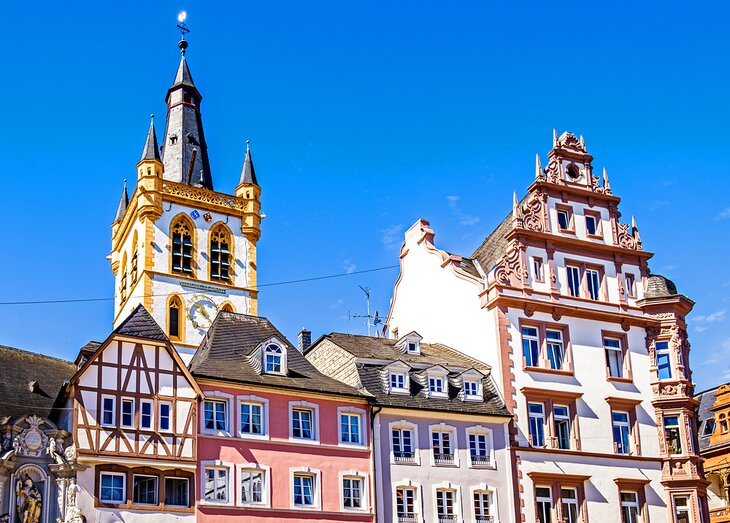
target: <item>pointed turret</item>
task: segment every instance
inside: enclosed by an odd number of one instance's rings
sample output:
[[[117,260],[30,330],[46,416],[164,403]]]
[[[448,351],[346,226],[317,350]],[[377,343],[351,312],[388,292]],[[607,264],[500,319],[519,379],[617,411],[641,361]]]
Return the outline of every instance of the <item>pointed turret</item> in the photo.
[[[161,161],[154,125],[154,116],[153,113],[150,117],[150,124],[141,159],[140,161],[150,160]]]
[[[239,185],[250,184],[254,185],[258,185],[254,167],[251,156],[250,149],[250,140],[246,140],[246,152],[243,166],[241,174],[240,179]]]
[[[117,223],[122,220],[126,212],[129,203],[129,199],[127,189],[126,180],[125,178],[124,183],[123,191],[121,196],[113,223]]]
[[[187,40],[182,39],[178,45],[181,51],[180,63],[173,83],[167,93],[166,100],[168,107],[165,135],[162,147],[162,159],[164,166],[164,178],[168,180],[213,190],[213,184],[200,111],[201,95],[194,83],[186,59]]]
[[[604,192],[607,194],[611,194],[611,188],[606,168],[604,166],[603,171]]]
[[[539,154],[536,154],[536,165],[535,178],[539,180],[543,178],[544,174],[542,168],[540,159]]]

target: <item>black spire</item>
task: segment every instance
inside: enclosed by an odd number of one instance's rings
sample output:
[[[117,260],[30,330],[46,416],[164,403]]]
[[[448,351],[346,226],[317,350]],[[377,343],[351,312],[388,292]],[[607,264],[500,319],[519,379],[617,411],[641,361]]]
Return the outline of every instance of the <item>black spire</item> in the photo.
[[[245,158],[241,174],[239,185],[247,184],[251,184],[258,185],[257,181],[254,167],[251,156],[250,149],[250,142],[248,139],[246,142],[246,151]]]
[[[126,179],[125,178],[123,192],[120,199],[114,221],[113,223],[116,223],[122,220],[128,206],[129,200],[126,183]]]
[[[151,160],[161,161],[159,151],[154,125],[154,115],[150,115],[150,124],[147,135],[141,159],[140,161]]]

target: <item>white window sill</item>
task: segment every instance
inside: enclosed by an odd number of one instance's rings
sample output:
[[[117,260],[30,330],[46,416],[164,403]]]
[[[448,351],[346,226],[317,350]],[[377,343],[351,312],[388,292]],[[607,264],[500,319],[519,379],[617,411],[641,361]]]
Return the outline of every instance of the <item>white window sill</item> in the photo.
[[[254,440],[263,440],[267,441],[271,439],[269,434],[248,434],[250,433],[239,432],[237,436],[237,437],[241,439]]]
[[[339,442],[338,445],[339,447],[355,449],[360,449],[360,450],[369,448],[363,443],[355,443],[343,442]]]
[[[201,432],[202,435],[218,436],[227,437],[232,437],[232,434],[228,431],[223,430],[203,429]],[[168,432],[170,431],[165,431]]]
[[[289,436],[289,441],[293,443],[299,443],[309,445],[319,445],[320,443],[319,439],[312,439],[298,438],[291,436],[290,438]]]

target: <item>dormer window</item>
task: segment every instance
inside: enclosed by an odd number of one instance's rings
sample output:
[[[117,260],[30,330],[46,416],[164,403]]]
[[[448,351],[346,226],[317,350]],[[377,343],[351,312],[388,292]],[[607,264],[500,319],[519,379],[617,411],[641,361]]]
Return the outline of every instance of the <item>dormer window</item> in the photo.
[[[408,352],[411,353],[418,353],[419,351],[419,344],[417,341],[413,341],[408,343],[407,348],[408,346]]]
[[[470,400],[481,400],[482,398],[481,384],[479,382],[470,380],[468,381],[464,381],[464,393],[465,399]]]
[[[274,344],[269,344],[264,350],[264,371],[268,374],[285,374],[284,355],[282,349],[278,346]]]
[[[429,380],[429,392],[433,394],[442,394],[445,392],[444,388],[444,378],[430,377]]]
[[[406,392],[409,390],[406,388],[407,378],[405,373],[397,372],[390,372],[389,380],[391,392]]]
[[[401,338],[396,342],[395,347],[402,352],[408,354],[420,354],[420,348],[421,336],[415,332],[410,332]]]

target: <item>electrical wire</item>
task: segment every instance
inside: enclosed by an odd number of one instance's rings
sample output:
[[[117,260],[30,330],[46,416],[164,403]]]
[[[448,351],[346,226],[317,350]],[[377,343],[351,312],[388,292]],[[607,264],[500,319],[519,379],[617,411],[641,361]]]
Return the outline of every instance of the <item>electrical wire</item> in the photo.
[[[287,285],[338,278],[398,268],[399,264],[381,267],[328,275],[305,278],[275,282],[260,284],[252,290],[256,290],[261,288]],[[69,299],[47,300],[11,301],[0,302],[0,306],[23,305],[60,304],[97,302],[108,301],[113,301],[116,297],[103,297],[101,298],[87,298]],[[142,298],[149,297],[168,296],[167,292],[166,294],[147,295],[139,296]],[[177,294],[198,294],[201,290],[179,293]]]

